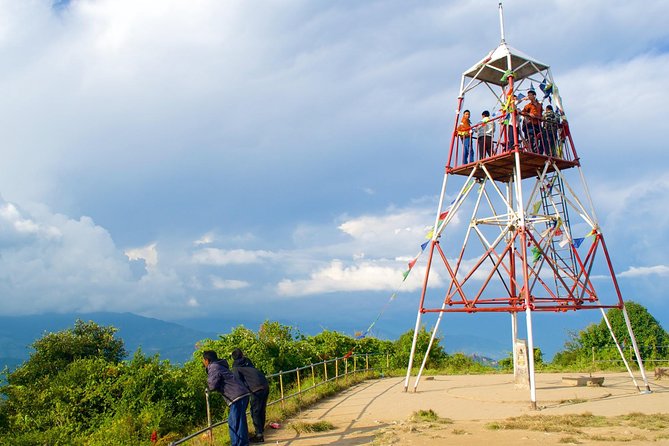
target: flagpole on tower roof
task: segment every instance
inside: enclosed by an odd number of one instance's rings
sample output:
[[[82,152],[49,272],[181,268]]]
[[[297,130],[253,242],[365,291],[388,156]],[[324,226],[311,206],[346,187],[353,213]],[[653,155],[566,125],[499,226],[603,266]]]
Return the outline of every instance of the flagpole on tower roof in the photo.
[[[503,11],[502,2],[500,2],[499,5],[499,13],[500,25],[501,39],[501,43],[505,43],[504,23],[503,18]]]

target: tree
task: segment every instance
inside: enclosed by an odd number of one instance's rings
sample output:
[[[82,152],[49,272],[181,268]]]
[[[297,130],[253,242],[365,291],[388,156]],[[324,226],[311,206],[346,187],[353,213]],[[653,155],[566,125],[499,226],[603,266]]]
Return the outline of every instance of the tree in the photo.
[[[115,338],[116,328],[109,326],[101,326],[92,321],[86,322],[77,319],[73,328],[54,333],[47,334],[32,344],[34,351],[25,363],[8,376],[8,383],[16,385],[27,385],[44,378],[52,376],[65,368],[77,359],[98,358],[108,362],[115,363],[120,362],[127,354],[122,340]]]
[[[130,361],[120,361],[125,354],[122,341],[114,338],[115,329],[78,321],[74,329],[46,335],[34,344],[36,351],[22,367],[8,376],[8,384],[0,387],[0,391],[7,399],[0,398],[0,445],[10,444],[81,445],[95,446],[104,444],[127,445],[147,444],[153,430],[162,435],[182,434],[205,419],[204,389],[206,378],[202,364],[194,361],[179,368],[159,359],[157,355],[147,358],[139,349]],[[225,403],[220,398],[212,403],[212,408],[222,414]],[[51,363],[65,364],[61,369],[45,367]]]
[[[591,360],[593,348],[599,358],[610,359],[617,359],[619,355],[605,320],[603,319],[597,324],[592,324],[577,333],[571,333],[571,338],[565,345],[565,350],[556,354],[553,363],[560,365],[567,365]],[[646,308],[635,302],[629,301],[625,305],[639,348],[641,355],[643,359],[657,359],[667,357],[667,347],[669,343],[669,335],[655,318],[650,314]],[[606,314],[610,322],[613,331],[619,343],[626,348],[632,345],[622,311],[616,308],[608,310]]]
[[[393,366],[398,368],[407,367],[408,365],[414,333],[413,328],[400,336],[395,343],[395,354],[393,358]],[[430,341],[431,334],[422,326],[419,330],[417,339],[415,355],[413,363],[413,367],[420,366]],[[430,351],[428,360],[426,363],[426,368],[434,368],[439,367],[448,356],[445,352],[440,344],[440,337],[435,337],[434,342]]]
[[[319,360],[327,360],[344,356],[354,348],[356,341],[351,337],[335,331],[324,330],[320,333],[307,339],[307,342],[312,345],[317,355]]]
[[[126,354],[122,340],[115,338],[116,328],[100,326],[96,323],[77,320],[74,327],[59,332],[47,334],[32,344],[34,351],[26,362],[13,372],[7,375],[7,385],[0,388],[0,392],[7,398],[0,407],[7,431],[31,435],[41,435],[54,441],[48,444],[66,444],[68,439],[88,430],[98,422],[99,416],[109,410],[114,403],[115,393],[108,388],[116,379],[119,373],[118,363]],[[35,436],[34,443],[44,443]]]

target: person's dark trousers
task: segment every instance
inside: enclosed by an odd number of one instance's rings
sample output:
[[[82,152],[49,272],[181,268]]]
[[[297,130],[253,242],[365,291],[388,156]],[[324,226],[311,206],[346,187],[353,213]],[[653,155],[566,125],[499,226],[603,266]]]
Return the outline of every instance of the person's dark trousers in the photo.
[[[543,154],[542,138],[542,134],[541,129],[538,125],[532,124],[527,125],[527,135],[530,142],[530,145],[534,153],[539,153]]]
[[[255,430],[256,436],[262,436],[264,432],[264,428],[266,420],[266,408],[269,395],[269,389],[265,389],[253,393],[250,404],[250,409],[252,420]]]
[[[229,406],[228,424],[231,443],[231,446],[248,446],[249,442],[248,429],[246,417],[246,409],[250,398],[247,396],[236,401]]]
[[[479,160],[481,160],[485,158],[485,150],[484,152],[485,145],[485,141],[484,143],[485,137],[480,135],[477,139],[477,148]]]

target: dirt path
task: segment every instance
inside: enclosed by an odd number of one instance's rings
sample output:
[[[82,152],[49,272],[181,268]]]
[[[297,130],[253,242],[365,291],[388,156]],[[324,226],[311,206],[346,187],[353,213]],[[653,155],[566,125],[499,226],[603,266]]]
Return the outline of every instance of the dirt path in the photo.
[[[604,387],[571,387],[562,383],[562,376],[580,376],[576,374],[539,374],[537,378],[537,400],[540,410],[531,410],[529,403],[529,390],[515,388],[512,375],[437,376],[421,382],[416,393],[403,391],[403,378],[390,378],[364,382],[301,413],[299,417],[285,423],[281,429],[266,431],[266,444],[276,444],[289,446],[389,444],[406,445],[459,444],[466,445],[595,444],[608,444],[612,441],[625,441],[626,445],[669,444],[669,429],[664,428],[652,430],[626,425],[580,429],[581,433],[543,432],[524,430],[492,430],[484,425],[494,420],[501,420],[522,415],[556,415],[589,413],[610,417],[637,412],[646,414],[669,413],[669,381],[650,381],[652,394],[639,394],[627,374],[597,374],[605,377]],[[298,421],[310,422],[329,421],[336,428],[327,432],[298,434],[289,424]],[[431,423],[415,423],[407,421],[415,411],[433,409],[439,417],[451,419],[453,424]]]

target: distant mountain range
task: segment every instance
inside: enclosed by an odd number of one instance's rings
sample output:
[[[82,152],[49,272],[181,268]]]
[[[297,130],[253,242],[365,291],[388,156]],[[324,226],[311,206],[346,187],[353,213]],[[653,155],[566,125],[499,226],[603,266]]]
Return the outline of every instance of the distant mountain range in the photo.
[[[191,328],[175,323],[128,313],[99,312],[83,314],[74,313],[66,314],[48,314],[28,316],[0,316],[0,370],[7,366],[13,369],[28,359],[31,352],[30,345],[46,333],[60,331],[74,326],[76,320],[93,321],[101,325],[113,326],[118,329],[117,336],[122,339],[130,357],[139,347],[147,355],[159,354],[161,359],[167,359],[174,363],[181,364],[191,359],[197,341],[204,339],[217,337],[218,333]],[[446,334],[442,339],[441,344],[448,353],[462,352],[480,362],[494,364],[495,360],[505,357],[509,348],[504,342],[483,337]],[[201,322],[198,326],[211,327]]]
[[[111,313],[101,312],[84,314],[49,314],[29,316],[0,316],[0,370],[8,365],[11,370],[29,358],[31,352],[30,345],[46,333],[60,331],[74,326],[76,320],[93,321],[100,325],[110,325],[118,328],[117,336],[122,339],[130,356],[140,347],[145,354],[150,355],[159,353],[161,359],[167,359],[175,363],[184,363],[191,358],[196,342],[203,339],[218,337],[215,333],[200,331],[169,322],[140,316],[130,313]]]

